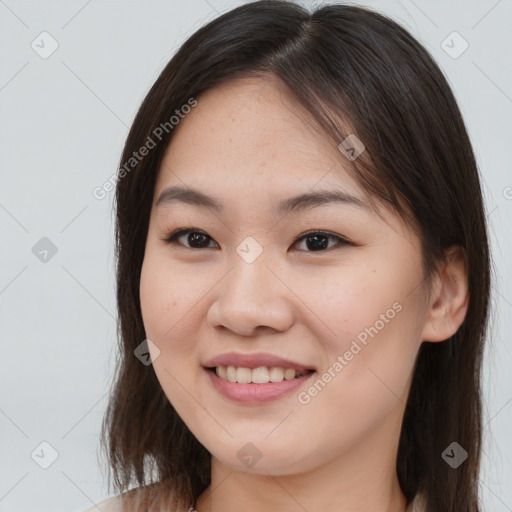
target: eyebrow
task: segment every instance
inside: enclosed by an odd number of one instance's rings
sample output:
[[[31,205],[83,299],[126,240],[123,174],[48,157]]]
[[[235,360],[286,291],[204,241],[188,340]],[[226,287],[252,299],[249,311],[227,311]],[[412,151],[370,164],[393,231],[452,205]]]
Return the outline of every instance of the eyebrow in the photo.
[[[341,190],[325,190],[323,191],[309,192],[286,199],[278,203],[277,210],[277,214],[284,214],[293,213],[320,206],[339,203],[368,209],[368,205],[360,199]],[[172,186],[164,189],[160,195],[156,203],[156,207],[161,207],[180,202],[204,208],[220,214],[223,210],[222,202],[196,189],[182,187],[180,186]]]

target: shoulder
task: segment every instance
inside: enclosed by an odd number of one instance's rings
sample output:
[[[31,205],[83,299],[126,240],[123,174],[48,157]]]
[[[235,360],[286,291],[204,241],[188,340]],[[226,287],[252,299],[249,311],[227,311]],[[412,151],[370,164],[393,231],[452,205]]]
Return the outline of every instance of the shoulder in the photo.
[[[116,496],[107,499],[83,511],[84,512],[121,512],[123,511],[121,503],[121,499],[120,496]]]
[[[146,511],[156,506],[156,509],[172,507],[175,503],[176,494],[169,482],[163,481],[132,489],[121,494],[107,499],[95,505],[82,512],[135,512]]]

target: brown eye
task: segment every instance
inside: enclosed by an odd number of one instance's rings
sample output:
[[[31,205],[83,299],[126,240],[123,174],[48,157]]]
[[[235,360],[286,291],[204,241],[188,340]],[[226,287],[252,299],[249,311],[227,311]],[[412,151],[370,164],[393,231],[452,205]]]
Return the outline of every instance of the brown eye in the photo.
[[[166,243],[178,245],[183,245],[186,247],[194,249],[201,249],[208,248],[208,240],[214,241],[207,234],[201,231],[190,229],[181,229],[176,231],[164,239]],[[183,238],[189,245],[179,242],[179,238]]]
[[[304,241],[308,251],[305,252],[321,252],[326,249],[333,247],[329,247],[329,240],[334,240],[339,242],[333,246],[339,245],[347,245],[350,243],[340,236],[325,232],[319,231],[314,232],[309,232],[296,238],[293,245],[294,245],[298,242]]]

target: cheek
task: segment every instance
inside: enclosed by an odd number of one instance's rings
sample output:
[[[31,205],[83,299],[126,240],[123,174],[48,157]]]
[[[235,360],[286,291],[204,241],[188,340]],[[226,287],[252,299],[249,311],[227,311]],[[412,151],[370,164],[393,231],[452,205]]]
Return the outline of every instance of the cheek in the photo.
[[[153,368],[164,393],[169,401],[179,411],[188,411],[191,407],[189,396],[183,390],[183,385],[189,378],[187,371],[188,366],[194,361],[193,354],[194,347],[192,343],[185,343],[181,340],[189,341],[191,337],[186,331],[187,319],[183,297],[179,292],[184,284],[175,278],[176,272],[171,273],[165,262],[149,249],[146,253],[141,271],[140,286],[140,299],[142,316],[146,337],[154,343],[158,349],[150,349]]]
[[[140,298],[142,317],[146,335],[151,340],[159,347],[160,355],[157,364],[163,365],[170,370],[177,371],[178,366],[183,366],[183,359],[189,360],[196,350],[197,330],[199,323],[198,315],[202,314],[200,299],[207,292],[202,286],[197,286],[197,278],[189,272],[185,272],[177,266],[171,266],[165,254],[150,245],[147,249],[141,271],[140,286]]]
[[[395,322],[405,294],[402,289],[403,276],[399,282],[389,269],[354,265],[338,271],[335,275],[331,274],[329,280],[320,285],[316,276],[294,280],[297,292],[311,308],[316,318],[315,323],[328,334],[321,337],[322,344],[330,354],[338,354],[350,349],[351,342],[359,337],[364,344],[365,336],[369,336],[367,331],[377,324],[377,331],[389,330],[388,325]],[[301,285],[301,290],[297,289]]]
[[[150,249],[146,254],[141,270],[140,287],[140,301],[143,323],[147,337],[156,343],[163,353],[169,349],[170,340],[179,338],[184,323],[178,320],[186,314],[181,310],[184,308],[183,293],[179,294],[179,290],[183,290],[183,284],[174,273],[170,273],[169,269],[164,267],[163,262]]]
[[[141,270],[140,287],[140,302],[143,321],[147,337],[150,338],[160,339],[167,313],[170,308],[170,294],[164,294],[165,285],[162,279],[158,279],[159,273],[155,266],[151,254],[146,254]]]
[[[362,270],[354,268],[340,275],[323,289],[323,293],[314,295],[311,300],[322,323],[328,326],[330,334],[322,339],[326,357],[324,371],[331,371],[325,378],[330,380],[333,373],[336,377],[331,379],[337,383],[331,386],[332,392],[351,403],[343,406],[344,411],[366,407],[355,397],[366,397],[369,401],[390,399],[395,400],[405,389],[421,339],[421,303],[418,289],[412,293],[413,285],[421,276],[415,265],[393,266],[366,267]]]

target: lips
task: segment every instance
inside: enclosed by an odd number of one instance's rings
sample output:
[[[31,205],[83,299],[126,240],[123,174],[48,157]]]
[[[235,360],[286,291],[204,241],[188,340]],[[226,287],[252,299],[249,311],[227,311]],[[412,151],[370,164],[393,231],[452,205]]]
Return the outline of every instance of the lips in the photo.
[[[313,371],[304,375],[288,380],[284,380],[280,382],[269,382],[264,384],[231,382],[216,375],[214,371],[207,369],[205,372],[214,389],[221,395],[231,401],[246,404],[260,404],[289,396],[295,390],[306,383],[315,373]]]
[[[247,404],[256,404],[276,400],[290,394],[294,390],[301,386],[315,374],[316,370],[311,366],[270,354],[266,353],[243,354],[237,353],[225,353],[207,360],[203,365],[211,383],[218,393],[232,401]],[[257,383],[250,381],[255,378],[254,374],[265,370],[269,372],[264,379],[260,376]],[[235,371],[236,379],[229,377],[228,373]],[[283,378],[286,374],[289,378]],[[238,379],[240,373],[242,378]],[[280,371],[281,375],[277,375]]]

